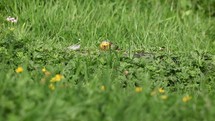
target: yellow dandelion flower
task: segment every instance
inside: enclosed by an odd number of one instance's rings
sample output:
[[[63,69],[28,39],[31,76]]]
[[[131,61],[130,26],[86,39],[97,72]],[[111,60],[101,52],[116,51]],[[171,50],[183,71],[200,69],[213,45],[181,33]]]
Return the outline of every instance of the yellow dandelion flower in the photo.
[[[166,95],[162,95],[159,97],[163,100],[165,100],[169,97]]]
[[[103,41],[100,45],[100,49],[103,50],[108,50],[110,48],[111,44],[111,43],[107,41]]]
[[[53,83],[52,83],[50,84],[49,85],[49,89],[51,90],[55,90],[55,87]]]
[[[142,91],[142,87],[136,87],[135,90],[137,92],[141,92]]]
[[[60,74],[56,74],[55,79],[57,81],[59,81],[64,77]]]
[[[54,77],[49,81],[52,82],[57,82],[61,81],[62,78],[63,80],[63,76],[60,74],[56,74],[55,77]]]
[[[166,91],[162,88],[160,88],[158,89],[159,93],[164,93]]]
[[[44,72],[46,72],[46,68],[44,67],[42,70],[42,72],[46,73]]]
[[[23,68],[22,67],[18,67],[15,71],[17,72],[15,73],[19,73],[23,72]]]
[[[192,97],[188,95],[186,97],[185,95],[182,99],[182,101],[186,103],[186,102],[190,101]]]
[[[107,90],[106,89],[106,88],[103,84],[101,87],[102,92],[103,91]]]

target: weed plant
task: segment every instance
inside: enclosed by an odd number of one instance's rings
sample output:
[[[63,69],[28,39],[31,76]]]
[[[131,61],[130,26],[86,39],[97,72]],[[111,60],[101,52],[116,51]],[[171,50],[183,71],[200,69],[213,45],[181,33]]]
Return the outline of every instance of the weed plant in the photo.
[[[2,0],[0,3],[0,96],[0,121],[139,121],[213,121],[215,114],[215,92],[214,88],[215,84],[215,20],[214,15],[215,13],[214,0],[201,1],[187,0],[176,1],[172,0],[92,0],[85,1],[83,0],[24,0]],[[98,47],[102,41],[107,41],[113,43],[108,49],[102,49]],[[80,49],[76,50],[68,49],[72,45],[80,45]]]

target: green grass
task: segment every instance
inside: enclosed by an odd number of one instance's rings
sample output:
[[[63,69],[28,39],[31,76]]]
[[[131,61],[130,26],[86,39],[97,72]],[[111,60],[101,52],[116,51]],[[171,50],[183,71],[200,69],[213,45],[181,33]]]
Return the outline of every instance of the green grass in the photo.
[[[183,0],[179,2],[168,0],[159,1],[151,0],[140,1],[136,0],[64,0],[60,1],[54,0],[50,0],[46,2],[42,0],[24,0],[21,2],[18,0],[4,0],[0,2],[0,96],[0,121],[118,121],[173,121],[213,121],[215,113],[214,104],[215,106],[215,92],[214,88],[215,84],[215,35],[214,0],[203,1]],[[99,44],[104,40],[108,40],[118,46],[120,50],[111,49],[106,51],[99,50]],[[78,51],[70,51],[67,47],[75,44],[80,44],[82,48]],[[63,77],[59,82],[51,83],[50,80],[57,74],[61,74]],[[5,20],[9,16],[18,18],[18,23],[11,23]],[[15,71],[19,66],[23,68],[23,72],[19,73]],[[182,101],[185,96],[192,97],[186,102]],[[50,84],[55,86],[54,91],[49,88]],[[47,72],[41,72],[45,66]],[[158,91],[160,88],[164,89],[163,93]],[[167,99],[162,99],[161,96],[167,96]],[[143,90],[135,91],[138,87]],[[50,71],[50,75],[46,74]],[[103,85],[105,89],[101,88]]]

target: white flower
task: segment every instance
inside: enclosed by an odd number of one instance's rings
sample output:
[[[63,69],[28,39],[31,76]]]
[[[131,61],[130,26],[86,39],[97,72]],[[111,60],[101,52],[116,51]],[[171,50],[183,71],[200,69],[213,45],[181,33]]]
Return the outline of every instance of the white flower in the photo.
[[[7,17],[6,21],[7,20],[9,22],[13,23],[17,23],[18,19],[17,19],[13,17],[9,17],[11,16]]]

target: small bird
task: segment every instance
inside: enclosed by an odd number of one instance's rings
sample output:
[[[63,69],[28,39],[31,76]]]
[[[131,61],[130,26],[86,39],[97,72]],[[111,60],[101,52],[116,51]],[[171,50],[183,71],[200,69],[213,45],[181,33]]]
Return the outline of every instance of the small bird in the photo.
[[[66,47],[70,50],[76,51],[81,49],[79,48],[81,47],[80,44],[74,44],[76,45],[72,45],[68,47]]]
[[[100,48],[102,50],[106,50],[110,49],[112,43],[107,41],[103,41],[102,43],[101,41]]]
[[[101,42],[100,47],[101,50],[108,50],[110,49],[114,50],[118,50],[119,49],[118,46],[115,45],[111,42],[104,40],[106,41]]]

